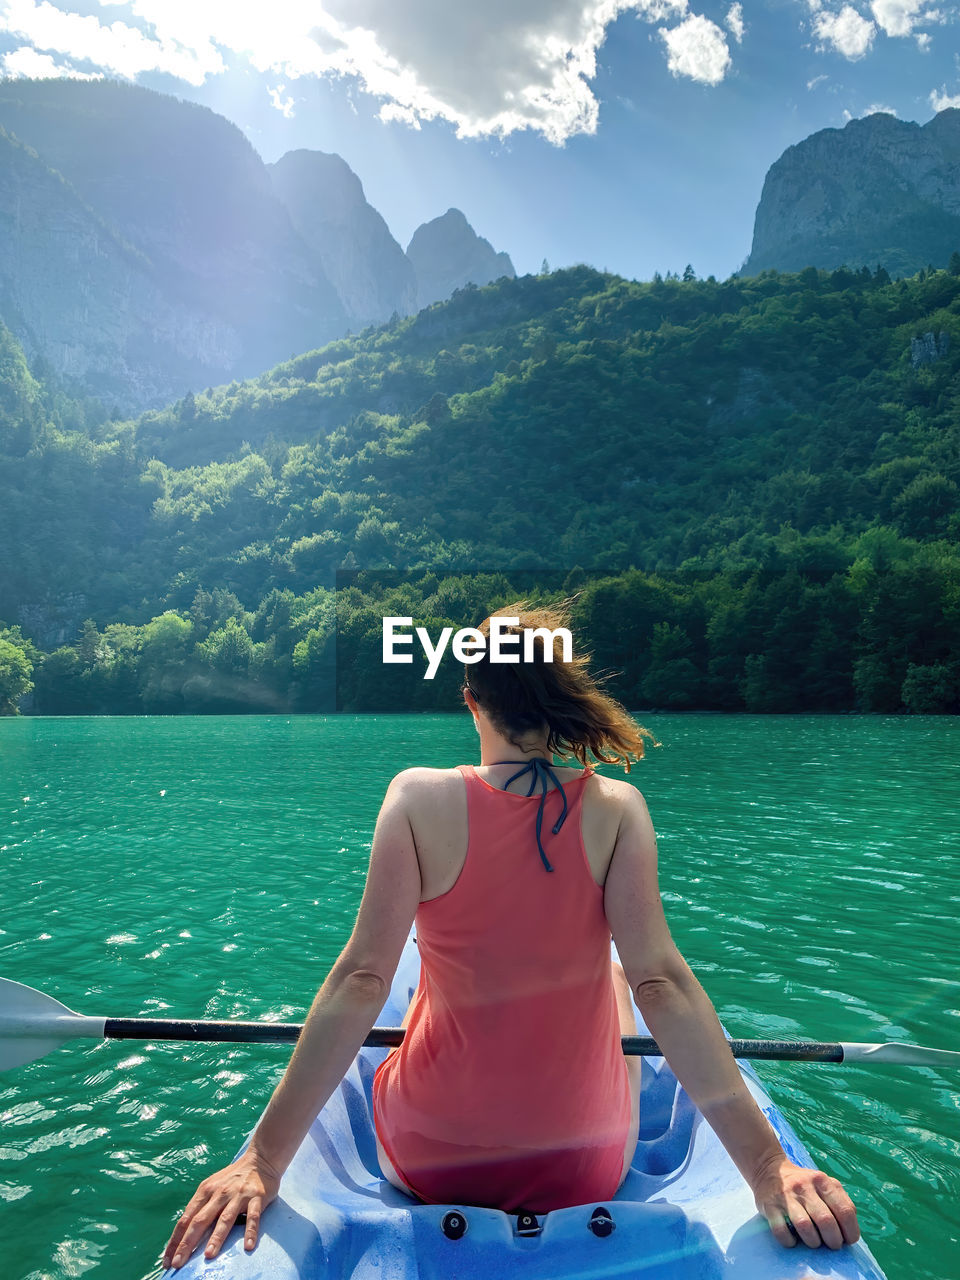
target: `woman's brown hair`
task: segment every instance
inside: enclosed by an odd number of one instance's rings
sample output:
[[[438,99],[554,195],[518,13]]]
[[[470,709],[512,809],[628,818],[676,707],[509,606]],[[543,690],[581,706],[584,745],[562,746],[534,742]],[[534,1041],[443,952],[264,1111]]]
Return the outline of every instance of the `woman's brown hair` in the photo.
[[[552,632],[563,626],[572,632],[570,617],[575,596],[553,604],[533,606],[525,599],[500,607],[476,628],[488,641],[481,660],[465,665],[465,683],[496,729],[519,747],[520,736],[548,728],[547,750],[563,757],[573,756],[585,767],[589,750],[597,761],[608,764],[622,763],[626,772],[631,770],[631,761],[644,758],[644,739],[650,739],[655,747],[661,745],[650,731],[638,725],[620,703],[601,689],[602,678],[590,674],[590,654],[574,652],[570,661],[563,661],[562,637],[553,637],[552,662],[545,658],[546,639],[536,636],[533,645],[533,661],[491,662],[489,649],[490,617],[518,617],[518,624],[501,627],[501,635],[520,635],[525,629],[544,628]],[[511,645],[507,652],[516,653],[518,647]]]

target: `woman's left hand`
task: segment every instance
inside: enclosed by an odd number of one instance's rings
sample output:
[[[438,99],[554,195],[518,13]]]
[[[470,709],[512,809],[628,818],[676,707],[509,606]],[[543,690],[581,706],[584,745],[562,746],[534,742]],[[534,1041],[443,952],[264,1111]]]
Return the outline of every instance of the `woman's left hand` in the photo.
[[[786,1247],[793,1247],[799,1240],[813,1249],[823,1244],[834,1250],[855,1242],[861,1237],[855,1207],[840,1182],[821,1171],[798,1166],[782,1154],[764,1165],[752,1182],[757,1208],[766,1218],[776,1239]]]

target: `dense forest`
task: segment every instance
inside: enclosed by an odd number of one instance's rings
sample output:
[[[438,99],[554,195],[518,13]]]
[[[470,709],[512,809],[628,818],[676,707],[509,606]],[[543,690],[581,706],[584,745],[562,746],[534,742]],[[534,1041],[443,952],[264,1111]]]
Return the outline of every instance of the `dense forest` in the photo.
[[[70,401],[0,326],[0,535],[10,552],[0,563],[0,707],[50,713],[438,708],[455,706],[461,672],[447,659],[435,681],[380,664],[380,617],[392,612],[433,628],[467,626],[519,595],[574,595],[577,632],[629,707],[939,712],[960,710],[960,252],[947,267],[892,281],[883,268],[699,279],[692,272],[636,283],[581,267],[461,290],[448,302],[294,358],[247,382],[196,390],[175,404],[128,422],[97,401]]]

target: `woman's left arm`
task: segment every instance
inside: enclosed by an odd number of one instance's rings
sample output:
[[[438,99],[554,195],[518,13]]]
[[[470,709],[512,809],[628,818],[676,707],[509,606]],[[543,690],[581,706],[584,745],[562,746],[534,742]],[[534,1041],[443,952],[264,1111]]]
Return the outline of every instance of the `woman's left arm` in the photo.
[[[185,1262],[211,1223],[219,1218],[205,1254],[215,1256],[240,1212],[247,1210],[247,1250],[255,1245],[262,1199],[249,1175],[266,1173],[271,1185],[278,1183],[317,1115],[345,1075],[384,1004],[422,894],[420,869],[408,811],[407,793],[413,771],[407,769],[391,780],[377,820],[364,892],[353,932],[315,997],[289,1062],[242,1156],[231,1165],[205,1179],[179,1219],[164,1251],[164,1265],[173,1256]]]
[[[855,1207],[840,1183],[823,1172],[799,1166],[788,1158],[773,1128],[760,1109],[734,1059],[712,1003],[673,942],[665,917],[658,883],[656,837],[645,802],[638,790],[627,789],[620,827],[605,886],[604,905],[622,965],[647,1026],[685,1090],[708,1121],[750,1187],[778,1242],[790,1248],[799,1239],[814,1249],[822,1243],[835,1250],[860,1238]]]

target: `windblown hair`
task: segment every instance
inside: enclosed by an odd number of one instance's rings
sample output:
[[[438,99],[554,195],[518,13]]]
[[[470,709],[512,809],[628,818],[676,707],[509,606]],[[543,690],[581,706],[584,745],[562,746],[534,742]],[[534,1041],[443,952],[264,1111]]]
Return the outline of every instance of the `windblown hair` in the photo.
[[[562,636],[552,637],[553,662],[545,660],[546,637],[534,637],[533,661],[524,662],[521,639],[518,663],[491,662],[489,651],[490,616],[519,618],[519,625],[502,628],[502,634],[522,635],[523,629],[544,628],[552,632],[561,626],[570,630],[570,609],[576,596],[555,604],[534,606],[524,599],[499,608],[476,628],[489,641],[481,659],[465,666],[465,682],[496,729],[519,747],[519,737],[548,728],[547,750],[563,757],[573,756],[585,767],[589,751],[597,761],[608,764],[622,763],[628,773],[632,762],[644,757],[644,739],[650,739],[655,747],[661,745],[650,731],[638,725],[621,704],[601,689],[603,678],[589,673],[590,655],[574,651],[571,661],[563,661]],[[515,645],[508,652],[519,652]]]

